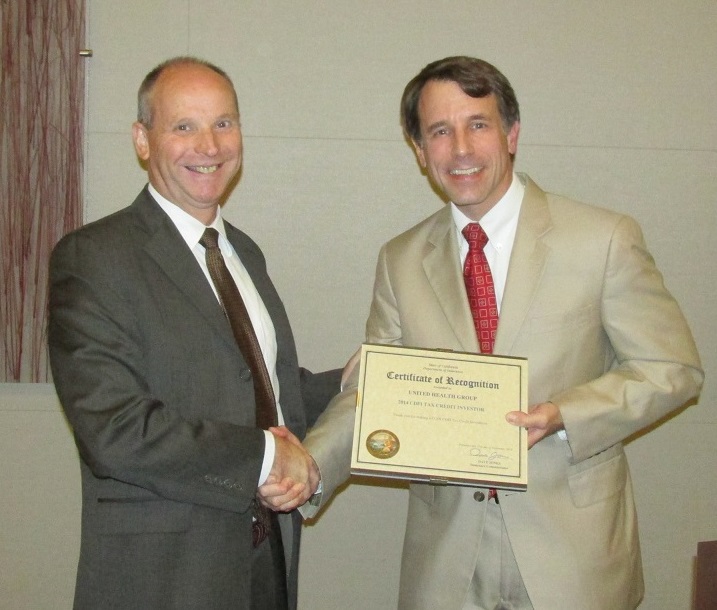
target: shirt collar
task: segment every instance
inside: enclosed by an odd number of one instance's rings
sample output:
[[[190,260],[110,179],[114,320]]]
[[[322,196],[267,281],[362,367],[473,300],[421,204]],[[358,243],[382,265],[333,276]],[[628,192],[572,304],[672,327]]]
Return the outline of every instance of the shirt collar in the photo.
[[[526,186],[514,171],[511,184],[502,198],[481,219],[479,223],[492,243],[497,241],[499,236],[505,232],[519,213]],[[454,223],[460,234],[468,223],[475,222],[469,218],[461,211],[460,207],[451,202],[451,210]]]
[[[197,245],[207,226],[161,195],[150,182],[148,188],[149,192],[169,217],[191,249]],[[221,207],[218,206],[215,218],[209,226],[217,230],[220,234],[219,243],[220,248],[225,256],[231,255],[232,249],[228,247],[228,243],[224,223],[221,216]]]

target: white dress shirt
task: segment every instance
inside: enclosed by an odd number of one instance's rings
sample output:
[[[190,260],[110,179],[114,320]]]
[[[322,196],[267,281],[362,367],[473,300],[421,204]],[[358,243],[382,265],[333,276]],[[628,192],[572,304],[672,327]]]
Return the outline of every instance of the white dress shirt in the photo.
[[[490,240],[483,250],[490,267],[495,289],[498,311],[500,312],[517,225],[525,188],[519,177],[514,173],[510,187],[496,205],[483,216],[479,223]],[[466,225],[474,221],[469,218],[461,211],[460,206],[451,203],[453,219],[456,227],[459,247],[461,269],[463,268],[468,251],[469,245],[462,232]]]

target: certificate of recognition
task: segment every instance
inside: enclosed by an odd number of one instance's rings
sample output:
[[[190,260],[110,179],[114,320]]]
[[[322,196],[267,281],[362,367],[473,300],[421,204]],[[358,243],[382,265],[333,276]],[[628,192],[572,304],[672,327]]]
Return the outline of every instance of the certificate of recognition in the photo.
[[[427,481],[439,484],[462,484],[518,490],[527,489],[527,431],[506,422],[505,414],[510,411],[527,411],[527,359],[374,344],[362,345],[351,467],[352,473],[359,474]]]

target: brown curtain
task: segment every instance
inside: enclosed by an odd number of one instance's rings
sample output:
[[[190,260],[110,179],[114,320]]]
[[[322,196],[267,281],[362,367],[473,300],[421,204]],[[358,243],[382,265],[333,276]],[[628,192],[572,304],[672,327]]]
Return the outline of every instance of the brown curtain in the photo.
[[[2,336],[0,351],[0,382],[46,382],[50,380],[46,346],[47,276],[49,253],[60,237],[82,223],[82,204],[84,89],[84,59],[79,54],[85,39],[85,0],[0,0],[2,70],[0,77],[0,329]]]

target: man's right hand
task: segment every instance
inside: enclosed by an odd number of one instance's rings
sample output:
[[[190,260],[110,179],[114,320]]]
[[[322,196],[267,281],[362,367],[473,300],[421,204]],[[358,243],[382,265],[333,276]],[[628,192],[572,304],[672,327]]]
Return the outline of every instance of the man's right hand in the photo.
[[[296,436],[291,433],[285,426],[270,428],[276,443],[274,461],[269,475],[266,481],[257,491],[257,496],[261,503],[268,508],[275,511],[287,512],[294,509],[303,504],[314,494],[318,486],[320,478],[318,469],[313,459],[305,450]]]

